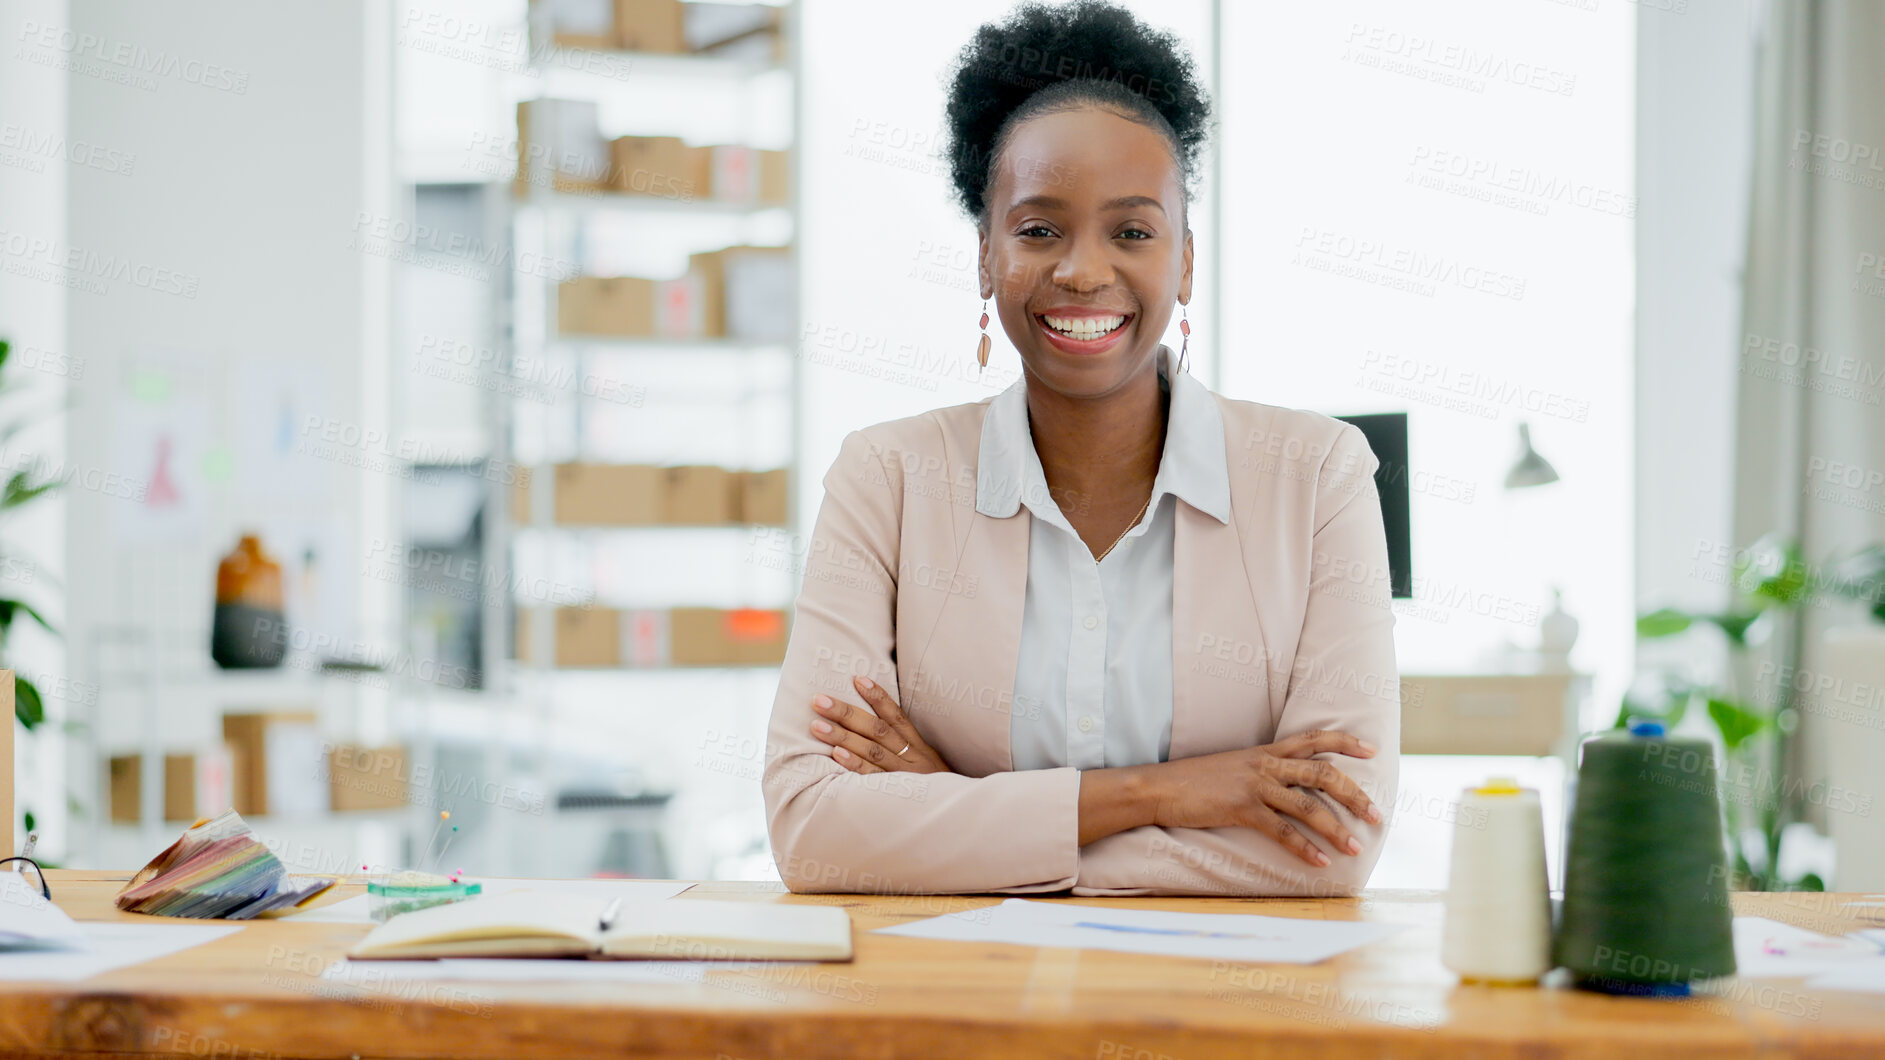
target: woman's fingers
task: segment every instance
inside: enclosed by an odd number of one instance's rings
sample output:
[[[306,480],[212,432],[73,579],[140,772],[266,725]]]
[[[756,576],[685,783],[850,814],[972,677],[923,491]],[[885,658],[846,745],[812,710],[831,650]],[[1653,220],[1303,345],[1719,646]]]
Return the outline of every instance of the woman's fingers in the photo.
[[[1276,759],[1276,779],[1287,785],[1319,789],[1326,792],[1358,817],[1371,823],[1381,823],[1381,812],[1358,784],[1328,761],[1292,758]]]
[[[1351,855],[1360,854],[1362,849],[1358,840],[1345,828],[1328,807],[1307,790],[1300,788],[1288,787],[1273,780],[1267,783],[1262,790],[1263,802],[1276,813],[1287,815],[1327,838],[1336,850]]]
[[[885,770],[895,770],[908,767],[897,753],[909,743],[881,719],[861,708],[823,695],[814,696],[813,707],[822,717],[811,723],[814,735],[828,743],[845,748],[858,757]]]
[[[920,735],[898,705],[883,687],[863,676],[854,676],[854,685],[867,702],[876,718],[888,726],[900,742],[889,745],[893,751],[901,747],[917,746],[922,743]]]
[[[1332,752],[1357,757],[1372,757],[1376,749],[1370,744],[1348,733],[1332,730],[1310,730],[1277,740],[1268,747],[1270,753],[1278,757],[1307,758],[1319,753]]]
[[[1281,845],[1309,864],[1318,867],[1326,867],[1330,863],[1328,857],[1291,824],[1265,805],[1257,804],[1254,809],[1251,825],[1259,831],[1272,837]]]
[[[869,739],[842,725],[820,718],[812,721],[811,730],[816,738],[832,746],[834,759],[858,772],[869,772],[899,769],[900,761],[879,743]],[[859,765],[872,767],[860,770]]]

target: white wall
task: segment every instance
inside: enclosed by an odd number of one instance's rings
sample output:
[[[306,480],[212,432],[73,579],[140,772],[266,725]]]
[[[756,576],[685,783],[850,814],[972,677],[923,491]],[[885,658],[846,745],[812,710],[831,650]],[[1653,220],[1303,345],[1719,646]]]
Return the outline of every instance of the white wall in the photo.
[[[303,660],[383,643],[392,630],[395,587],[354,574],[372,541],[390,539],[396,460],[387,451],[386,373],[388,258],[406,253],[392,225],[388,8],[369,2],[289,8],[223,3],[76,6],[69,23],[22,43],[34,61],[70,67],[68,136],[136,157],[131,175],[74,166],[67,181],[69,224],[59,250],[83,264],[68,271],[68,345],[88,363],[69,421],[69,551],[88,560],[68,573],[69,650],[110,683],[101,695],[101,747],[167,749],[128,683],[136,657],[105,646],[114,626],[154,635],[166,644],[167,667],[208,669],[207,639],[217,561],[244,529],[258,529],[287,569],[291,617],[309,633],[294,642]],[[315,548],[319,589],[301,592],[302,556]],[[77,761],[80,795],[97,760],[87,749]]]
[[[1750,544],[1732,540],[1733,465],[1737,370],[1741,357],[1741,273],[1746,252],[1748,196],[1752,162],[1755,60],[1748,2],[1689,5],[1680,17],[1644,4],[1638,12],[1638,92],[1636,146],[1638,155],[1636,427],[1636,601],[1641,610],[1670,606],[1704,610],[1725,606],[1728,595],[1717,550]]]
[[[65,243],[66,176],[70,158],[92,161],[91,149],[66,137],[66,77],[58,67],[10,60],[0,64],[0,328],[0,336],[13,344],[4,374],[8,384],[25,390],[0,400],[5,420],[30,419],[36,426],[8,440],[0,453],[9,471],[38,456],[54,463],[63,458],[63,425],[60,413],[69,387],[94,366],[72,350],[65,336],[65,287],[37,276],[32,245]],[[22,618],[15,622],[4,662],[37,685],[51,722],[37,736],[16,743],[16,812],[33,811],[47,856],[63,856],[66,831],[65,770],[58,729],[74,709],[83,709],[92,693],[67,677],[65,644]],[[12,558],[0,566],[5,594],[40,607],[56,625],[64,623],[64,607],[58,586],[64,575],[64,499],[54,493],[0,523],[0,554]],[[66,24],[65,0],[13,0],[0,7],[0,32],[10,49],[29,27]]]
[[[1632,5],[1485,1],[1413,6],[1379,0],[1341,0],[1311,5],[1227,5],[1226,49],[1253,59],[1228,66],[1224,226],[1226,292],[1244,309],[1228,328],[1222,390],[1231,396],[1331,412],[1409,411],[1415,599],[1397,605],[1397,644],[1403,671],[1478,668],[1501,643],[1532,647],[1555,584],[1584,628],[1573,661],[1598,677],[1587,720],[1608,721],[1631,662],[1632,424]],[[1503,491],[1522,420],[1563,480],[1540,489]]]

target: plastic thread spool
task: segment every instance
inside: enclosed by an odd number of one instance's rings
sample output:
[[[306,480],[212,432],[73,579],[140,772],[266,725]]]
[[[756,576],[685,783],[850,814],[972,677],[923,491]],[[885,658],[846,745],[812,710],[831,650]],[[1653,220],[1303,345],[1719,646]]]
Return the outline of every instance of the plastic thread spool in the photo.
[[[1647,724],[1585,742],[1578,780],[1578,800],[1571,820],[1563,912],[1554,948],[1556,962],[1572,971],[1581,987],[1609,993],[1651,996],[1687,996],[1694,981],[1733,974],[1732,914],[1727,895],[1728,874],[1712,745],[1702,740],[1666,737],[1660,725]]]
[[[1495,985],[1531,985],[1551,968],[1551,916],[1540,797],[1535,790],[1521,788],[1514,779],[1499,777],[1463,792],[1456,815],[1441,953],[1443,964],[1467,981]]]

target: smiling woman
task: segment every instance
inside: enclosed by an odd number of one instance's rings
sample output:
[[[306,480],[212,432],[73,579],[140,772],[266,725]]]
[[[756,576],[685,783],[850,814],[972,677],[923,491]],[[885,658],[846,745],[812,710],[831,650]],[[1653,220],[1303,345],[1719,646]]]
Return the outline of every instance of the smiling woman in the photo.
[[[955,197],[978,230],[980,292],[1021,356],[1022,378],[996,397],[852,431],[828,474],[771,721],[764,788],[775,860],[794,891],[1348,894],[1360,889],[1379,855],[1398,773],[1399,706],[1384,526],[1372,475],[1377,463],[1358,430],[1314,413],[1220,397],[1196,381],[1159,337],[1191,297],[1194,247],[1187,206],[1211,112],[1183,46],[1108,3],[1083,2],[1054,8],[1031,3],[975,33],[956,66],[948,106]]]

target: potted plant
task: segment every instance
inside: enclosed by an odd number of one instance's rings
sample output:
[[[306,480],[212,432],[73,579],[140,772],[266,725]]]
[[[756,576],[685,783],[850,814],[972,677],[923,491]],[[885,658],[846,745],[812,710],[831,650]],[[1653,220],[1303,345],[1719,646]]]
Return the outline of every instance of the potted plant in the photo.
[[[1659,721],[1670,731],[1692,710],[1702,710],[1722,744],[1725,762],[1721,787],[1736,888],[1750,890],[1824,890],[1824,881],[1814,872],[1783,879],[1779,870],[1782,836],[1787,827],[1801,819],[1801,786],[1782,781],[1799,717],[1791,689],[1778,675],[1789,672],[1798,644],[1780,644],[1783,665],[1756,668],[1752,652],[1778,635],[1793,635],[1803,608],[1837,595],[1860,601],[1879,621],[1885,621],[1885,546],[1873,545],[1817,573],[1810,570],[1796,544],[1770,534],[1739,555],[1732,572],[1733,598],[1727,611],[1710,613],[1664,608],[1641,615],[1636,622],[1639,640],[1654,640],[1710,628],[1724,640],[1729,661],[1718,681],[1696,681],[1673,667],[1660,668],[1638,681],[1624,698],[1615,725],[1620,729],[1637,720]]]

